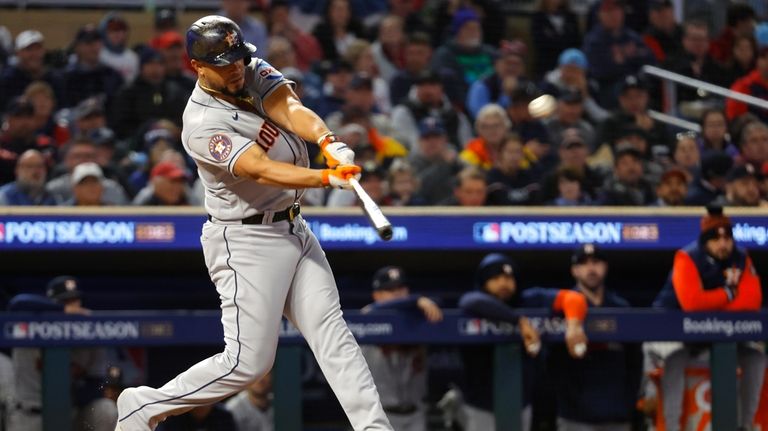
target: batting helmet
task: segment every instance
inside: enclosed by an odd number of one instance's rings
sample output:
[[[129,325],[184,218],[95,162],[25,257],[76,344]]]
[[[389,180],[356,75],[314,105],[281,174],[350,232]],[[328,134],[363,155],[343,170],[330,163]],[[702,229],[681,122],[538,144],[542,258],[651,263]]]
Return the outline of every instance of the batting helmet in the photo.
[[[192,59],[218,66],[226,66],[244,58],[247,65],[252,55],[256,50],[256,46],[244,41],[242,31],[236,23],[226,17],[214,15],[210,15],[202,18],[193,23],[188,30],[186,36],[188,57]]]

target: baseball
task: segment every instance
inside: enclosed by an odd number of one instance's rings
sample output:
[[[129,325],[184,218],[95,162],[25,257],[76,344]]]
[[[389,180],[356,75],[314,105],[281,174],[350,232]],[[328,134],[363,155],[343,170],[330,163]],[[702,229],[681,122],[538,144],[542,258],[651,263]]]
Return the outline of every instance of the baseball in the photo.
[[[535,118],[542,118],[547,117],[553,113],[556,107],[556,101],[554,97],[548,94],[546,94],[536,98],[529,103],[528,108],[530,115]]]
[[[540,352],[541,347],[541,343],[539,342],[534,342],[536,343],[532,343],[527,346],[527,350],[530,355],[535,356]]]
[[[579,343],[574,346],[574,353],[579,357],[583,357],[586,352],[587,348],[586,344],[584,343]]]

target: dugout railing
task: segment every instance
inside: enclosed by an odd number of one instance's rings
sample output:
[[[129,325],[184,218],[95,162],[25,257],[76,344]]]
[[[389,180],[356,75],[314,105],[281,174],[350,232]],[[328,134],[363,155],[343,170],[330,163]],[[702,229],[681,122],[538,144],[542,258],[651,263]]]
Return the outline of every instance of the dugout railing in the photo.
[[[35,347],[43,349],[43,431],[70,431],[71,409],[69,363],[70,349],[74,347],[223,345],[219,311],[121,312],[97,312],[90,316],[76,316],[57,313],[50,314],[6,313],[0,315],[0,324],[3,328],[0,347]],[[591,311],[585,326],[591,341],[609,342],[679,341],[711,344],[712,430],[737,429],[737,343],[744,341],[764,341],[768,330],[768,313],[694,313],[666,312],[648,309],[614,310],[606,309]],[[456,310],[447,310],[443,322],[431,324],[419,318],[391,312],[363,314],[356,311],[345,311],[345,318],[360,344],[495,344],[493,388],[497,429],[514,430],[520,422],[522,397],[521,374],[522,351],[514,325],[494,322],[465,315]],[[286,322],[281,327],[280,343],[274,368],[275,428],[284,431],[302,430],[300,363],[303,341],[298,331]],[[531,317],[546,342],[562,342],[563,321],[539,310],[521,310],[520,313]]]

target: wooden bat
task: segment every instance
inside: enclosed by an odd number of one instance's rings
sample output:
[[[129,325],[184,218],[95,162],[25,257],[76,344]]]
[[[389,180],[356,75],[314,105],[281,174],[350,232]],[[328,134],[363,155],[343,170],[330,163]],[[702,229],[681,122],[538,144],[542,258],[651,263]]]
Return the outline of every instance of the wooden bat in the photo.
[[[351,178],[349,181],[362,204],[364,211],[373,227],[376,229],[380,238],[385,241],[389,241],[393,235],[392,225],[375,202],[370,197],[355,178]]]

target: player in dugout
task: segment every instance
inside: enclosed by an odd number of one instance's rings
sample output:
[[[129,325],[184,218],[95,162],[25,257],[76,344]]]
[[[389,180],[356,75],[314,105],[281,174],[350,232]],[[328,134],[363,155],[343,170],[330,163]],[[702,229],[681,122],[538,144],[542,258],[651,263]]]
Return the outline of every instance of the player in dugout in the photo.
[[[699,239],[676,252],[671,272],[665,285],[653,303],[654,307],[690,312],[703,311],[758,311],[762,304],[761,282],[747,251],[735,245],[731,220],[724,215],[721,207],[707,207],[707,214],[701,219]],[[739,395],[739,430],[750,430],[759,404],[766,364],[765,343],[747,342],[738,345],[738,362],[741,372]],[[664,359],[664,371],[661,381],[663,396],[663,412],[666,431],[681,431],[682,402],[685,384],[685,368],[689,358],[702,350],[703,346],[679,343],[678,348],[670,351]]]
[[[587,312],[587,301],[582,293],[566,289],[530,288],[522,291],[518,289],[514,262],[505,255],[494,253],[483,258],[475,273],[475,290],[465,293],[459,300],[459,307],[470,315],[518,325],[527,353],[533,357],[537,356],[541,346],[538,332],[527,318],[517,315],[515,308],[547,308],[565,315],[566,321],[565,341],[570,354],[575,358],[581,358],[586,352],[586,337],[583,327],[583,322]],[[467,375],[462,390],[465,402],[466,431],[492,431],[496,429],[493,413],[493,393],[488,389],[493,387],[493,346],[479,345],[462,348],[462,355]],[[530,429],[532,410],[530,406],[533,383],[528,377],[533,373],[527,368],[523,375],[524,407],[521,429],[526,431]],[[526,360],[524,367],[533,367],[532,363]]]

